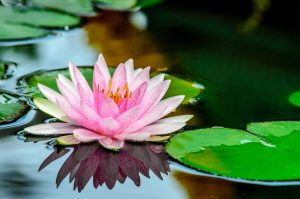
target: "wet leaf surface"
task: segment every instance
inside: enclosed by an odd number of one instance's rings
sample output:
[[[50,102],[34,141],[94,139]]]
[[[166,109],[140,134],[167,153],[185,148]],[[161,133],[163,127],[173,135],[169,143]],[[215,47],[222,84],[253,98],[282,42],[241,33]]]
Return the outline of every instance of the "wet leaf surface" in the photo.
[[[15,40],[28,39],[44,37],[48,35],[48,32],[44,30],[34,27],[32,27],[20,24],[9,24],[5,22],[1,22],[0,20],[1,31],[0,32],[0,41],[8,41]]]
[[[5,8],[7,7],[0,6],[0,23],[1,27],[0,36],[0,41],[22,40],[27,39],[38,38],[43,37],[49,34],[49,32],[41,28],[63,29],[74,27],[79,25],[81,21],[80,18],[64,13],[57,12],[49,10],[35,9],[28,8],[23,10],[19,9]]]
[[[6,93],[2,91],[0,91],[0,124],[3,123],[5,123],[13,121],[25,114],[27,109],[28,109],[28,105],[23,101],[22,101],[16,97],[8,93]]]
[[[173,157],[184,164],[202,171],[217,175],[238,179],[265,181],[279,181],[283,184],[287,181],[300,180],[300,148],[298,143],[300,136],[300,122],[294,121],[279,121],[275,122],[252,123],[248,125],[246,131],[219,127],[187,131],[173,137],[166,147],[167,152]]]
[[[63,0],[65,1],[57,0],[32,0],[32,4],[35,6],[44,8],[48,8],[63,11],[69,13],[70,13],[81,16],[87,16],[94,15],[96,14],[93,7],[92,2],[91,0]]]
[[[63,13],[47,10],[30,9],[22,10],[7,8],[0,6],[0,21],[9,23],[20,24],[24,24],[32,26],[50,28],[58,28],[73,27],[79,25],[80,21],[80,18],[64,13]]]
[[[121,0],[95,0],[96,4],[99,8],[105,9],[118,10],[133,10],[149,6],[156,4],[162,1],[163,0],[125,0],[127,1]]]

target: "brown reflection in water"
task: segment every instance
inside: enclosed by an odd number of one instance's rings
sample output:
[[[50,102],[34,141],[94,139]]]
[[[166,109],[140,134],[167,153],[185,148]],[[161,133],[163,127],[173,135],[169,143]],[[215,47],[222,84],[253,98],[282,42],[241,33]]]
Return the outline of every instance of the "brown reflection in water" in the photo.
[[[234,183],[218,179],[193,175],[181,172],[174,172],[173,175],[180,185],[184,188],[188,195],[190,199],[232,199],[236,198],[234,186]]]
[[[115,66],[129,58],[133,58],[136,66],[143,67],[150,66],[155,69],[168,67],[168,61],[166,57],[159,49],[158,45],[148,32],[136,29],[128,20],[129,14],[130,13],[118,12],[103,11],[96,17],[87,19],[87,23],[83,26],[87,33],[88,42],[100,52],[102,52],[105,56],[109,65]]]
[[[104,184],[110,189],[114,187],[116,182],[124,183],[127,177],[128,177],[134,182],[136,186],[140,186],[140,173],[146,177],[150,178],[149,174],[150,170],[158,177],[162,179],[161,172],[167,175],[170,170],[168,161],[168,157],[164,151],[163,145],[149,144],[151,143],[141,144],[128,143],[118,152],[114,152],[107,150],[99,145],[98,143],[93,143],[89,144],[82,144],[74,146],[72,152],[63,164],[60,169],[57,176],[56,181],[58,187],[64,179],[69,175],[69,181],[74,183],[74,190],[78,189],[79,192],[83,190],[89,180],[93,179],[93,184],[95,188]],[[55,147],[55,151],[48,156],[40,166],[39,171],[43,169],[52,162],[62,157],[69,152],[70,148],[59,148]]]

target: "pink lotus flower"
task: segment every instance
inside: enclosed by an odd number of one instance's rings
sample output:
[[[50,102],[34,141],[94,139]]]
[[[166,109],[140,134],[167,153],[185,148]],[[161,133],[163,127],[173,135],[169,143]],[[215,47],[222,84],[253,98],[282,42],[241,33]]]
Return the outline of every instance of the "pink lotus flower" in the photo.
[[[41,124],[26,128],[25,131],[30,133],[39,135],[64,134],[72,134],[58,138],[67,144],[76,144],[82,142],[98,141],[103,146],[109,149],[119,149],[123,147],[126,140],[139,141],[147,141],[153,136],[169,134],[178,130],[185,126],[187,121],[193,116],[185,115],[161,119],[176,109],[183,100],[185,96],[175,96],[162,100],[170,84],[170,80],[164,80],[164,74],[158,75],[150,79],[149,75],[150,67],[134,70],[133,64],[133,60],[129,59],[125,64],[121,63],[116,69],[112,77],[110,75],[109,70],[103,56],[100,54],[97,62],[94,67],[93,82],[93,89],[91,89],[86,80],[76,66],[69,62],[69,69],[72,81],[62,75],[58,75],[57,84],[61,94],[43,85],[39,84],[38,86],[40,90],[48,99],[35,99],[35,104],[43,111],[55,117],[64,122]]]

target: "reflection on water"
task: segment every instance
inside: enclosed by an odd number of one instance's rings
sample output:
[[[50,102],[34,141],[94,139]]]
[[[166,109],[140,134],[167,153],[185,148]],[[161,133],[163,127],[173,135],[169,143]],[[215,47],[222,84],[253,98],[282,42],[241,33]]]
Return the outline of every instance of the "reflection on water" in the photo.
[[[89,43],[99,51],[103,53],[107,61],[110,65],[115,66],[122,62],[130,57],[134,59],[136,66],[143,67],[150,66],[153,68],[164,68],[169,66],[169,61],[165,53],[161,51],[158,44],[149,32],[141,30],[135,27],[128,19],[131,16],[127,13],[115,12],[103,11],[98,17],[94,18],[89,18],[87,23],[84,27],[86,31]]]
[[[87,44],[86,39],[86,35],[84,31],[80,29],[77,29],[72,31],[65,33],[63,37],[59,37],[55,38],[31,45],[16,46],[4,47],[0,47],[0,59],[13,61],[19,64],[15,75],[19,76],[41,69],[45,69],[61,67],[66,66],[69,60],[71,60],[78,65],[92,65],[97,58],[98,52]]]
[[[74,146],[72,152],[61,167],[57,175],[56,182],[58,187],[64,179],[69,175],[69,179],[70,183],[74,181],[74,190],[82,191],[92,177],[93,179],[93,184],[95,188],[104,184],[110,189],[114,187],[116,182],[124,183],[127,177],[131,179],[136,186],[140,186],[140,173],[146,177],[150,178],[149,172],[150,170],[158,177],[162,180],[161,172],[167,175],[170,170],[168,161],[168,157],[165,153],[162,145],[148,144],[139,144],[127,143],[120,152],[113,152],[105,149],[97,143],[93,143],[91,144],[82,144]],[[55,147],[53,152],[44,160],[39,169],[41,170],[54,161],[62,157],[68,153],[70,149],[66,148],[61,148]]]
[[[136,154],[134,149],[130,158],[140,161],[146,161],[142,163],[148,166],[150,179],[140,174],[141,185],[137,187],[132,180],[127,179],[123,184],[117,182],[112,190],[108,189],[106,185],[95,189],[93,185],[93,180],[91,179],[80,193],[73,191],[74,181],[69,184],[69,175],[60,185],[57,189],[55,183],[58,172],[64,163],[69,157],[73,151],[73,148],[66,148],[70,149],[68,153],[57,159],[50,164],[40,172],[38,172],[39,165],[53,152],[53,147],[46,144],[44,140],[36,143],[31,143],[38,140],[31,138],[25,142],[19,140],[14,136],[7,136],[0,139],[0,199],[16,199],[20,198],[25,199],[64,199],[68,198],[77,199],[131,199],[135,198],[150,199],[164,199],[168,198],[177,199],[187,199],[185,192],[179,186],[175,179],[170,175],[161,174],[163,177],[163,181],[154,175],[154,168],[158,171],[162,168],[153,163],[162,165],[163,161],[159,158],[166,159],[155,153],[161,150],[147,151],[148,148],[143,147],[139,145],[137,149],[141,147],[141,153]],[[21,186],[15,186],[18,182]],[[63,152],[63,147],[59,149]],[[109,168],[109,164],[105,165]],[[148,164],[151,161],[152,164]],[[146,158],[149,157],[153,159]]]
[[[237,198],[235,192],[234,183],[228,181],[211,178],[192,175],[186,173],[180,172],[176,172],[172,174],[178,181],[179,183],[182,187],[187,192],[190,199],[210,199],[208,198],[217,199],[228,199]],[[199,188],[195,189],[196,186],[199,186]]]
[[[180,185],[187,193],[189,199],[261,199],[280,199],[285,198],[294,199],[298,199],[300,194],[300,186],[264,186],[245,184],[231,182],[221,179],[209,178],[209,177],[194,175],[176,171],[172,175],[178,181]]]

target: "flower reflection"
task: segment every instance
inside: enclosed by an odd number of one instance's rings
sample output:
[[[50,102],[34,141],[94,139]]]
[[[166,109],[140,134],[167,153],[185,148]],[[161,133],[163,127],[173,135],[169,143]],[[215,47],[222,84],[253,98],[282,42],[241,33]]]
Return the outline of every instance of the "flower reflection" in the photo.
[[[65,178],[69,175],[69,181],[74,183],[74,190],[82,191],[90,179],[93,179],[93,184],[95,188],[104,184],[110,189],[114,187],[117,181],[123,184],[128,176],[133,181],[136,186],[140,186],[140,178],[139,173],[140,173],[150,179],[149,171],[151,170],[158,178],[162,179],[161,173],[162,173],[167,175],[170,170],[167,156],[162,145],[152,144],[142,144],[126,143],[120,152],[116,153],[108,150],[104,148],[97,143],[93,143],[89,144],[81,144],[73,146],[73,150],[61,167],[58,173],[56,180],[57,188]],[[62,157],[69,152],[71,148],[63,148],[55,147],[54,152],[49,155],[40,166],[39,171],[43,169],[52,162]]]

